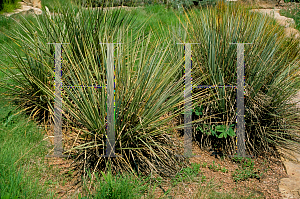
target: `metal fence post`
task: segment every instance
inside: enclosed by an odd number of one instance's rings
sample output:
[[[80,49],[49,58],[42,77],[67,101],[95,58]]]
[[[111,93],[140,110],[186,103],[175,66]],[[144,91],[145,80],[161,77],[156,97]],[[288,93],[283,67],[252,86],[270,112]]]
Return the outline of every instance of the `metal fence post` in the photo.
[[[101,157],[123,157],[115,154],[115,106],[115,94],[114,96],[115,91],[114,60],[114,43],[99,43],[102,44],[107,44],[107,61],[106,59],[107,67],[107,87],[106,85],[107,93],[107,133],[106,146],[107,146],[106,150],[106,154]],[[116,44],[120,44],[122,43],[118,43]]]
[[[191,123],[192,119],[192,95],[191,76],[191,44],[186,42],[185,47],[185,80],[184,99],[185,100],[184,107],[185,111],[184,116],[184,124],[185,122],[184,131],[184,146],[185,146],[184,150],[184,154],[187,158],[192,156],[192,127]]]
[[[192,123],[191,125],[192,119],[192,89],[191,64],[192,66],[191,57],[191,44],[199,44],[197,43],[177,43],[180,44],[184,44],[185,46],[185,77],[184,98],[184,157],[194,157],[196,156],[192,154]]]
[[[111,157],[115,157],[115,129],[114,108],[114,44],[112,43],[107,43],[107,142],[106,140],[107,147],[106,152],[106,156]]]
[[[61,157],[63,152],[62,135],[62,106],[61,89],[61,85],[62,81],[61,78],[62,74],[61,73],[61,44],[56,42],[55,47],[55,92],[54,113],[54,156],[59,157]]]
[[[237,156],[240,157],[246,157],[245,144],[245,127],[244,108],[244,92],[245,82],[244,61],[244,44],[252,44],[250,43],[229,43],[232,44],[237,44]]]
[[[244,108],[244,88],[245,84],[244,71],[244,44],[238,43],[237,46],[237,149],[238,147],[237,155],[243,157],[245,157],[246,153],[245,152],[245,129]]]
[[[54,149],[53,156],[56,157],[64,157],[63,152],[63,145],[62,141],[63,137],[62,130],[62,98],[61,94],[62,84],[62,78],[61,80],[62,74],[61,65],[62,61],[61,56],[62,58],[62,44],[64,43],[46,43],[49,44],[55,44],[55,89],[54,98],[55,96],[54,105]]]

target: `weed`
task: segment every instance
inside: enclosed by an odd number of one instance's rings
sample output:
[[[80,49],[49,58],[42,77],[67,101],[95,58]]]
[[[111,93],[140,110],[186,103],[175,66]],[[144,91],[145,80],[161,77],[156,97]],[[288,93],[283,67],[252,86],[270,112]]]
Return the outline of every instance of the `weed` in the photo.
[[[208,166],[208,168],[215,172],[222,171],[220,172],[227,173],[228,171],[229,170],[224,167],[220,167],[222,166],[219,164],[217,166],[213,160],[213,164]]]
[[[196,163],[192,163],[191,165],[193,169],[193,171],[197,173],[198,171],[199,173],[200,165],[201,164]]]
[[[221,172],[226,173],[228,172],[228,168],[227,170],[224,166],[222,169],[221,167]]]
[[[233,173],[233,177],[234,181],[243,181],[248,179],[249,178],[253,178],[260,179],[262,175],[262,173],[260,173],[260,169],[256,169],[254,166],[254,161],[249,158],[235,158],[234,160],[240,164],[238,169]]]
[[[123,175],[117,174],[118,175],[113,175],[111,171],[111,168],[109,168],[109,172],[105,173],[101,171],[101,175],[95,172],[95,182],[93,182],[96,190],[96,192],[92,194],[92,198],[105,198],[109,199],[118,198],[139,198],[147,191],[148,183],[148,179],[146,178],[142,178],[140,175],[139,178],[135,178],[132,174]],[[88,171],[88,175],[89,179],[92,179],[92,174]],[[89,192],[87,187],[85,183],[85,190]]]
[[[237,163],[241,163],[241,162],[243,159],[243,157],[233,157],[232,160]]]
[[[208,125],[204,124],[203,123],[203,127],[199,126],[195,129],[198,131],[200,131],[205,134],[214,136],[218,138],[225,138],[225,140],[228,136],[232,137],[236,136],[236,135],[233,129],[234,129],[234,124],[228,125],[230,126],[224,125],[214,125],[214,124],[209,127]],[[201,113],[203,112],[199,112],[199,114]],[[197,113],[196,111],[195,113]]]
[[[215,172],[219,171],[220,169],[220,165],[216,165],[214,161],[213,160],[213,164],[208,166],[209,168],[210,169],[214,171]]]
[[[157,177],[156,179],[159,183],[160,181],[161,183],[162,179],[161,177]]]
[[[206,176],[204,175],[202,175],[201,179],[201,183],[206,182]]]
[[[181,171],[176,174],[176,175],[172,180],[172,184],[175,185],[179,182],[184,181],[193,180],[195,176],[196,177],[199,174],[200,164],[196,163],[192,163],[191,166],[192,167],[187,167],[182,169]]]

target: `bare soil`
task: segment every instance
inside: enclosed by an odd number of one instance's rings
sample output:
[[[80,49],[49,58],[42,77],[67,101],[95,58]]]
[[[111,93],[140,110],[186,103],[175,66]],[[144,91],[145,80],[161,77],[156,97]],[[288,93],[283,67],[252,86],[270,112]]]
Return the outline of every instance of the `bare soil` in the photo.
[[[249,179],[244,181],[234,182],[232,175],[235,170],[238,169],[238,164],[230,160],[230,158],[222,158],[218,156],[212,155],[212,152],[201,150],[197,144],[193,143],[193,152],[195,155],[201,157],[194,157],[190,158],[190,163],[196,163],[200,164],[207,163],[205,168],[201,167],[199,176],[194,178],[194,180],[187,182],[181,182],[172,188],[170,179],[165,177],[162,181],[161,187],[157,187],[155,190],[155,198],[160,198],[164,192],[171,188],[171,192],[167,195],[175,199],[184,198],[193,198],[198,191],[200,186],[205,187],[211,179],[214,183],[219,186],[214,189],[219,192],[233,193],[244,196],[251,195],[256,197],[269,198],[282,198],[282,197],[279,191],[279,185],[280,179],[289,177],[288,176],[279,157],[278,159],[271,157],[267,160],[262,157],[253,158],[256,168],[260,169],[263,174],[261,179]],[[73,160],[65,158],[45,158],[45,163],[52,166],[56,174],[45,173],[45,181],[52,179],[53,181],[57,180],[60,182],[51,188],[59,198],[75,198],[82,190],[82,185],[80,182],[80,176],[77,175],[76,168],[72,166]],[[213,161],[217,165],[227,168],[228,172],[224,173],[220,171],[216,172],[207,167],[213,164]],[[174,137],[183,145],[184,138],[177,135]],[[201,182],[203,174],[205,177],[205,181]],[[182,148],[177,150],[183,153]],[[72,146],[64,146],[68,148]],[[73,135],[73,141],[75,138]]]

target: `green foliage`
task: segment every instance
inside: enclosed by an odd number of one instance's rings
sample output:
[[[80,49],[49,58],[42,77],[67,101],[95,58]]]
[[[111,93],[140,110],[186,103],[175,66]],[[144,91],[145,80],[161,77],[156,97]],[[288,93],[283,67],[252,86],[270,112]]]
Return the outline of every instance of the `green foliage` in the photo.
[[[10,62],[2,63],[3,67],[1,69],[7,76],[1,80],[1,85],[8,90],[7,94],[14,103],[21,104],[24,109],[33,116],[37,116],[38,119],[48,119],[50,115],[49,113],[53,107],[54,96],[52,91],[54,88],[52,82],[54,78],[54,72],[53,68],[54,62],[54,45],[46,45],[46,43],[58,41],[62,38],[57,31],[62,29],[64,25],[68,28],[64,30],[64,34],[75,35],[77,36],[72,38],[71,45],[76,45],[76,37],[78,37],[78,32],[83,28],[88,32],[94,32],[96,36],[98,32],[106,33],[100,29],[92,30],[95,23],[99,24],[106,24],[107,29],[112,32],[122,24],[122,20],[129,22],[131,19],[124,20],[127,17],[121,16],[118,21],[113,21],[113,19],[105,20],[104,13],[101,14],[101,19],[90,21],[86,24],[84,20],[78,21],[79,19],[75,17],[70,21],[62,16],[53,18],[53,22],[48,12],[44,12],[44,14],[35,18],[19,18],[20,21],[15,24],[17,28],[7,33],[15,42],[18,46],[17,51],[15,46],[6,41],[1,47],[6,56],[10,59]],[[46,27],[51,25],[47,22],[48,20],[57,25],[56,27]],[[120,12],[115,12],[114,17],[118,19]],[[88,16],[85,11],[83,18]],[[94,16],[100,17],[96,12]],[[11,82],[11,84],[7,84],[7,80]],[[15,74],[22,73],[22,76]],[[14,69],[10,66],[14,64]],[[66,10],[69,8],[64,8],[60,8]],[[37,25],[39,24],[43,25],[40,27]],[[79,49],[75,50],[79,53]],[[82,48],[82,43],[80,47]]]
[[[215,172],[222,171],[220,172],[227,173],[228,171],[225,167],[221,167],[220,164],[216,165],[214,160],[212,165],[208,165],[208,168]]]
[[[201,183],[207,182],[206,181],[206,177],[207,176],[203,175],[201,177]]]
[[[19,31],[10,33],[16,45],[8,47],[6,43],[2,48],[7,57],[11,59],[9,64],[1,56],[1,65],[7,67],[1,69],[8,75],[1,79],[2,87],[6,88],[12,100],[20,105],[32,115],[37,117],[44,113],[53,111],[52,107],[53,101],[53,46],[45,44],[52,42],[59,42],[70,43],[69,47],[64,48],[63,57],[65,83],[73,84],[88,83],[105,84],[105,47],[97,45],[99,41],[104,42],[124,41],[125,47],[116,47],[116,52],[120,53],[125,56],[116,61],[116,79],[124,84],[116,88],[116,115],[118,123],[116,124],[117,152],[129,156],[129,162],[112,162],[116,165],[134,165],[133,160],[151,164],[142,167],[154,169],[167,165],[174,166],[176,161],[172,160],[171,150],[160,140],[169,140],[165,133],[171,132],[172,128],[165,128],[165,124],[180,114],[183,110],[179,109],[173,115],[166,119],[160,118],[170,113],[177,104],[182,102],[182,81],[177,82],[178,78],[175,74],[184,62],[176,59],[178,50],[170,47],[171,43],[159,46],[164,41],[145,33],[149,31],[138,31],[140,27],[131,26],[132,16],[127,13],[115,12],[105,14],[101,12],[85,11],[78,12],[63,11],[61,16],[51,16],[46,13],[42,16],[35,19],[24,18],[18,23]],[[64,110],[72,120],[74,125],[84,129],[87,135],[92,135],[94,139],[88,141],[74,150],[85,150],[89,153],[88,157],[97,158],[105,147],[103,138],[105,134],[105,92],[101,89],[94,91],[87,89],[79,89],[75,91],[66,90],[63,94],[65,105],[70,109]],[[0,170],[0,177],[3,181],[4,189],[14,187],[14,193],[1,192],[1,197],[8,197],[13,198],[18,192],[32,186],[25,187],[27,182],[20,181],[24,170],[11,166],[10,161],[14,162],[20,158],[12,155],[25,153],[8,147],[15,147],[14,143],[24,143],[24,123],[17,123],[18,117],[12,112],[1,113],[2,117],[0,123],[5,130],[0,137],[1,148],[0,152],[1,168],[11,167],[11,172]],[[95,186],[99,192],[95,193],[95,197],[106,197],[120,192],[125,198],[132,196],[122,189],[134,190],[130,180],[115,179],[109,174],[101,173],[104,181]],[[286,78],[297,69],[296,65],[290,64],[292,59],[291,55],[284,51],[283,56],[288,55],[286,60],[275,60],[272,66],[281,65],[274,71],[274,81],[267,79],[277,87],[285,84],[285,80],[295,87],[297,78],[292,79]],[[217,31],[227,31],[220,21],[233,21],[230,27],[237,31],[237,35],[246,35],[249,31],[246,24],[236,29],[232,27],[236,22],[233,18],[239,16],[235,10],[232,18],[225,18],[222,12],[215,16],[209,15],[205,19],[218,21],[213,29]],[[220,89],[216,106],[209,108],[214,112],[223,114],[222,110],[232,110],[233,103],[222,102],[222,94],[224,90]],[[263,46],[254,47],[254,53],[268,57],[268,49],[278,50],[275,45],[269,44],[275,41],[270,31],[267,37],[259,37],[270,47],[261,53],[259,49]],[[217,139],[222,133],[222,138],[231,137],[230,125],[215,125],[213,129]],[[192,167],[183,169],[177,177],[187,179],[196,175],[199,170],[199,165],[192,165]],[[284,107],[278,106],[284,99],[278,98],[274,102],[275,111],[267,106],[263,107],[274,113],[283,114]],[[200,48],[213,61],[211,54],[213,45],[205,45]],[[274,89],[259,88],[254,87],[266,95],[275,96]],[[199,117],[206,117],[202,108],[196,105],[194,113]],[[263,23],[258,25],[269,28],[274,23],[262,18]],[[225,173],[227,169],[213,163],[212,167]],[[222,44],[221,40],[228,37],[221,37],[216,43],[221,43],[216,49],[223,53]],[[198,35],[214,40],[213,34],[204,31],[204,35]],[[15,135],[22,139],[7,141],[6,136]],[[296,45],[293,41],[286,44],[288,52],[294,52],[290,44]],[[264,81],[265,76],[258,76],[255,82]],[[18,162],[29,161],[29,157],[25,156]],[[218,77],[211,77],[208,69],[205,74],[213,80]],[[41,198],[33,191],[31,198]],[[235,50],[233,47],[226,55],[234,54]],[[202,26],[203,30],[210,30],[211,26]],[[254,28],[257,24],[250,26],[250,30],[260,31]],[[29,136],[29,140],[25,145],[36,139]],[[251,164],[245,163],[244,168],[251,168]],[[137,31],[137,34],[129,34],[130,30]],[[291,70],[286,69],[284,64],[291,66]],[[200,10],[198,14],[206,14],[204,10]],[[149,40],[155,40],[154,45],[150,44]],[[235,60],[234,56],[224,61]],[[170,23],[169,19],[164,19],[166,24]],[[238,172],[236,179],[242,179]],[[256,72],[264,68],[254,68]],[[201,167],[206,167],[208,163],[203,163]],[[279,42],[281,49],[286,47]],[[275,76],[282,73],[281,79]],[[222,69],[227,67],[219,63]],[[228,73],[236,70],[232,67]],[[220,77],[225,77],[223,73],[219,73]],[[285,87],[289,93],[291,87]],[[221,193],[215,193],[217,199]],[[252,31],[246,38],[251,38]],[[205,101],[212,98],[205,96]],[[164,15],[160,8],[160,16]],[[207,57],[199,57],[205,61]],[[15,131],[7,132],[16,127]],[[36,187],[31,190],[41,190]],[[140,73],[146,76],[139,77]],[[10,150],[15,153],[6,153]],[[150,76],[154,78],[147,81]],[[174,170],[166,168],[169,172]],[[161,81],[161,76],[166,77]],[[195,75],[192,80],[197,80]],[[243,17],[237,19],[243,21]],[[201,181],[205,181],[204,175]],[[49,184],[57,183],[49,181]],[[230,66],[235,66],[233,62]]]
[[[188,9],[189,9],[195,6],[207,6],[214,5],[220,0],[171,0],[170,3],[174,9],[179,9],[179,10],[183,8]]]
[[[58,12],[60,12],[61,7],[72,9],[78,9],[79,5],[80,6],[82,5],[76,4],[77,0],[41,0],[42,9],[44,10],[46,6],[49,10],[49,11],[57,13]]]
[[[143,5],[145,1],[143,0],[75,0],[75,1],[77,4],[89,7],[93,7],[108,6],[108,7],[115,6],[139,6]]]
[[[108,173],[101,172],[102,176],[103,177],[99,177],[98,173],[95,173],[95,177],[96,179],[94,183],[93,181],[93,186],[95,187],[95,191],[91,195],[92,198],[99,199],[120,199],[124,198],[133,199],[141,198],[146,192],[148,189],[149,184],[147,183],[148,179],[146,178],[142,178],[140,175],[138,179],[132,175],[128,174],[124,175],[112,175],[111,171],[106,172]],[[91,174],[88,172],[90,178],[91,180]]]
[[[250,158],[246,158],[236,157],[233,159],[240,164],[238,169],[233,173],[233,180],[237,182],[238,181],[243,181],[248,179],[249,178],[253,178],[260,179],[263,174],[263,173],[260,172],[260,169],[256,169],[254,166],[254,162]]]
[[[215,172],[219,171],[220,169],[219,165],[216,165],[214,161],[213,160],[213,164],[208,166],[208,168],[214,171]]]
[[[200,43],[192,47],[193,65],[192,78],[205,74],[207,78],[196,85],[236,85],[237,46],[229,43],[254,43],[245,47],[244,55],[245,59],[245,120],[246,148],[255,154],[270,152],[274,152],[274,147],[279,146],[295,150],[299,149],[299,135],[295,133],[300,129],[300,125],[297,121],[296,105],[290,102],[300,89],[300,79],[298,75],[300,49],[298,40],[286,37],[283,28],[270,17],[249,11],[239,4],[227,4],[221,1],[216,6],[203,10],[189,10],[184,21],[190,22],[183,25],[187,30],[190,43]],[[227,127],[236,121],[236,88],[221,88],[193,89],[193,93],[202,92],[206,90],[211,98],[205,102],[205,110],[200,118],[210,116],[208,120],[195,125],[198,130],[195,135],[202,142],[204,147],[209,147],[207,143],[221,147],[225,153],[231,154],[235,153],[235,140],[229,135],[235,135]],[[204,126],[203,124],[215,124],[216,126]],[[227,125],[218,127],[219,132],[214,128],[219,125]],[[213,134],[223,138],[218,140]],[[223,140],[227,136],[226,145]]]
[[[196,116],[202,116],[203,114],[203,108],[204,110],[203,105],[199,105],[201,106],[197,106],[193,109],[193,113],[194,112]]]
[[[235,193],[229,192],[231,193],[220,192],[216,190],[222,189],[222,185],[214,183],[212,179],[205,184],[205,186],[201,186],[202,184],[199,187],[196,194],[195,194],[193,198],[198,198],[213,199],[217,199],[215,198],[222,199],[245,199],[260,198],[264,198],[262,197],[256,197],[255,194],[249,194],[245,195],[240,193]]]
[[[203,123],[202,127],[199,126],[195,129],[201,132],[207,134],[205,135],[210,135],[214,136],[218,138],[225,138],[226,140],[227,136],[233,137],[236,136],[236,135],[233,129],[234,128],[234,124],[228,125],[230,126],[222,125],[214,125],[214,124],[209,127],[208,125],[204,124]]]
[[[195,172],[199,172],[200,166],[200,164],[196,163],[192,163],[191,166],[193,171]]]
[[[22,0],[4,0],[0,1],[0,14],[7,12],[11,12],[15,9],[20,7],[20,6],[19,2]]]
[[[8,106],[8,102],[1,96],[0,105],[0,116],[1,114],[0,123],[0,199],[5,198],[9,199],[13,198],[39,198],[48,196],[47,190],[48,186],[46,185],[40,186],[39,181],[42,176],[42,168],[37,168],[40,166],[36,164],[37,159],[46,155],[46,143],[43,139],[43,134],[39,131],[37,126],[31,121],[28,121],[24,116],[17,114],[12,106]]]
[[[172,182],[173,186],[177,184],[179,182],[184,182],[193,180],[195,177],[199,175],[201,165],[197,163],[193,163],[192,162],[191,167],[187,167],[180,170],[172,180]],[[205,181],[205,177],[201,180]]]
[[[221,170],[221,172],[225,173],[229,172],[227,171],[229,170],[224,167],[222,167]]]
[[[299,3],[300,1],[298,0],[284,0],[285,3],[294,2]]]
[[[298,4],[292,4],[292,5],[287,7],[283,9],[280,9],[280,14],[289,18],[290,18],[294,19],[295,23],[295,28],[299,30],[300,32],[300,8]]]
[[[11,110],[5,117],[5,118],[2,119],[3,125],[4,126],[6,127],[7,126],[12,123],[13,123],[13,119],[14,115]]]
[[[13,19],[11,18],[6,17],[2,15],[0,15],[0,29],[1,33],[5,30],[9,29],[15,24]],[[2,34],[1,35],[2,37]]]

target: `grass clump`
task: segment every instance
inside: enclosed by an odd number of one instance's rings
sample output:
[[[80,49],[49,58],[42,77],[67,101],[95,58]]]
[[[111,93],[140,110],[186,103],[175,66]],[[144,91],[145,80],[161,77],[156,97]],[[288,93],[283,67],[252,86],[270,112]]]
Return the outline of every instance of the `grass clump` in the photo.
[[[47,148],[43,139],[43,135],[37,127],[32,121],[28,122],[24,117],[20,115],[10,106],[4,104],[5,101],[1,101],[1,105],[0,112],[2,116],[0,126],[0,198],[10,199],[11,198],[42,198],[46,196],[50,198],[52,193],[47,191],[49,187],[40,185],[40,179],[42,176],[42,168],[39,168],[40,164],[36,164],[46,153]]]
[[[141,177],[137,178],[132,174],[129,173],[125,175],[113,175],[111,171],[106,172],[108,173],[101,172],[100,176],[97,172],[92,176],[90,172],[88,172],[88,178],[90,182],[85,181],[84,192],[90,193],[86,195],[88,198],[103,199],[119,199],[123,198],[134,199],[138,199],[147,194],[147,191],[149,191],[149,185],[148,178]],[[94,190],[91,193],[90,190]],[[87,194],[82,194],[85,195]]]
[[[208,77],[199,85],[236,85],[237,79],[236,69],[237,65],[237,46],[229,43],[253,43],[245,46],[244,56],[245,60],[245,141],[248,154],[259,155],[264,155],[267,151],[275,154],[275,147],[281,147],[296,150],[300,141],[298,132],[300,128],[297,111],[292,99],[300,89],[300,80],[298,75],[299,67],[299,41],[292,38],[287,38],[284,33],[284,28],[277,24],[274,19],[258,13],[250,12],[239,5],[226,4],[220,1],[215,7],[204,10],[192,10],[186,13],[186,19],[182,23],[188,33],[187,37],[191,43],[200,43],[193,46],[193,78],[203,74]],[[201,146],[211,147],[218,146],[224,154],[234,154],[236,150],[235,132],[233,127],[236,121],[236,88],[207,88],[208,93],[214,95],[214,102],[202,106],[202,114],[194,115],[195,119],[210,116],[208,120],[195,125],[196,136]],[[223,135],[226,130],[228,136],[215,136],[214,126],[221,126]],[[206,89],[193,89],[196,93]]]

